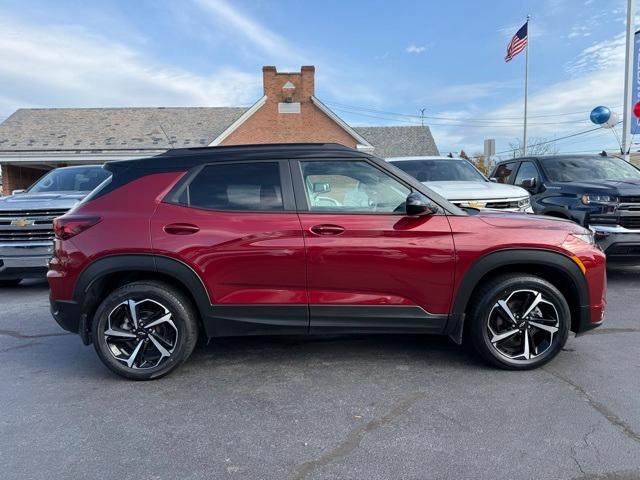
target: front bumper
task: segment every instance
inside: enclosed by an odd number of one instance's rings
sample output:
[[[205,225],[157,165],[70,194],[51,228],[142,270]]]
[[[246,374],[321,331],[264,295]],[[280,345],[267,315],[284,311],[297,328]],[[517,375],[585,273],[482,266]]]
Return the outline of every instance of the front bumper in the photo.
[[[613,262],[636,263],[640,264],[640,229],[628,229],[619,225],[589,225],[589,229],[594,232],[596,241],[599,246],[606,254],[608,262]]]
[[[22,242],[0,243],[0,279],[37,278],[43,278],[46,274],[47,266],[53,252],[53,242]]]

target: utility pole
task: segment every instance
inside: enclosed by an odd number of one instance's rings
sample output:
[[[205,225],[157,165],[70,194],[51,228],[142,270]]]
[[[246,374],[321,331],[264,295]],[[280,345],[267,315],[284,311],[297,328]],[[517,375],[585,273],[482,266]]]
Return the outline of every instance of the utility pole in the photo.
[[[426,110],[426,108],[422,108],[420,111],[421,113],[421,125],[424,126],[424,113]]]
[[[631,140],[630,135],[632,108],[632,82],[634,54],[635,12],[636,14],[636,0],[628,0],[627,6],[626,41],[625,72],[624,101],[622,151],[624,158],[628,163],[630,156]]]

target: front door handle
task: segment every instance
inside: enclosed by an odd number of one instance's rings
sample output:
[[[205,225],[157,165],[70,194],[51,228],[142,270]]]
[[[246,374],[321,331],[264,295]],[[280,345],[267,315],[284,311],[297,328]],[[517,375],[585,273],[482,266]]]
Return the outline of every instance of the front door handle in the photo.
[[[344,228],[338,225],[328,224],[324,224],[320,225],[317,225],[310,228],[311,232],[317,235],[323,236],[338,235],[342,234],[345,230]]]
[[[188,235],[197,233],[201,229],[197,226],[192,224],[184,223],[175,223],[164,226],[164,230],[167,234],[176,235]]]

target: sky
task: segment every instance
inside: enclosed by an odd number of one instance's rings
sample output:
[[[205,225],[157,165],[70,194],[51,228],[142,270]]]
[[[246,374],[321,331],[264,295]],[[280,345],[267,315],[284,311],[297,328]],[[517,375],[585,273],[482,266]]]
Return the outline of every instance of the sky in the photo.
[[[619,149],[614,131],[601,129],[566,139],[559,138],[592,129],[588,111],[603,104],[622,114],[626,1],[620,0],[493,0],[423,1],[265,0],[0,0],[0,121],[21,107],[206,106],[249,106],[261,96],[261,66],[274,65],[281,71],[298,71],[301,65],[316,66],[316,95],[351,125],[429,125],[441,152],[482,152],[484,138],[496,138],[496,152],[508,157],[510,144],[522,135],[524,68],[524,52],[509,63],[504,62],[507,43],[530,14],[529,127],[530,144],[551,140],[557,152],[581,152]]]

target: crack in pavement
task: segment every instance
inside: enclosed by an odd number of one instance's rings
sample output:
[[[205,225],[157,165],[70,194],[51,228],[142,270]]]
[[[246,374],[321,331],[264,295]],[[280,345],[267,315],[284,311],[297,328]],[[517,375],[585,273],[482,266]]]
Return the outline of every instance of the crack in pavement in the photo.
[[[396,402],[388,413],[379,418],[375,418],[365,424],[352,429],[343,441],[331,450],[315,460],[308,461],[295,466],[292,470],[290,478],[293,480],[302,480],[310,473],[317,468],[331,463],[339,458],[347,456],[360,446],[360,444],[365,435],[389,423],[398,417],[408,412],[409,410],[417,401],[425,396],[425,392],[415,392]]]
[[[640,328],[631,328],[613,327],[611,328],[598,328],[585,333],[582,335],[593,335],[606,334],[627,333],[635,333],[640,332]]]
[[[35,341],[7,348],[0,350],[0,354],[15,350],[26,348],[34,346],[40,345],[40,343]]]
[[[72,335],[72,333],[68,332],[53,333],[47,334],[35,334],[31,335],[22,333],[17,331],[0,329],[0,335],[7,336],[14,338],[21,339],[30,339],[39,338],[54,337],[59,336]]]
[[[571,454],[570,456],[577,466],[582,475],[586,475],[581,463],[577,457],[577,449],[579,445],[573,444],[571,447]],[[592,426],[590,430],[583,435],[582,440],[584,444],[583,449],[588,449],[593,446],[588,442],[588,437],[594,433],[600,422],[599,422]],[[596,447],[596,454],[598,458],[600,458],[600,454]]]
[[[541,369],[557,378],[571,387],[596,411],[600,414],[611,424],[615,427],[619,428],[625,436],[638,443],[640,443],[640,434],[633,430],[633,428],[609,409],[608,407],[594,399],[585,389],[576,383],[557,372],[544,367]]]

